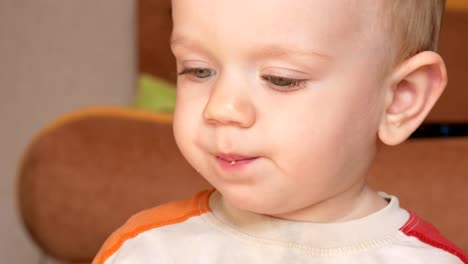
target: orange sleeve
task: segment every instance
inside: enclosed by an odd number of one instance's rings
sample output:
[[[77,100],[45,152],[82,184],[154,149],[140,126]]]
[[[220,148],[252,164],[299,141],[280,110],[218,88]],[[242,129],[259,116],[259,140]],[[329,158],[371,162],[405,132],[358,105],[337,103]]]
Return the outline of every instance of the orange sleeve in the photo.
[[[206,190],[208,191],[203,191],[194,196],[192,199],[168,203],[164,205],[143,211],[133,216],[121,227],[117,230],[107,239],[94,259],[92,264],[102,264],[120,248],[125,241],[134,237],[143,232],[156,228],[183,222],[191,217],[203,214],[210,211],[208,204],[209,197],[213,191]]]

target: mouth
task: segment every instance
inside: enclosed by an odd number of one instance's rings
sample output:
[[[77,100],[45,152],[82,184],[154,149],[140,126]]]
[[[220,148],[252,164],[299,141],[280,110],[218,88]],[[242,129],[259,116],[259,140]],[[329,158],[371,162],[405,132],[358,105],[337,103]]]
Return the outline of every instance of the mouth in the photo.
[[[237,169],[242,168],[249,164],[258,158],[259,157],[246,156],[237,154],[229,153],[221,153],[217,155],[216,154],[216,158],[221,167],[225,169]]]

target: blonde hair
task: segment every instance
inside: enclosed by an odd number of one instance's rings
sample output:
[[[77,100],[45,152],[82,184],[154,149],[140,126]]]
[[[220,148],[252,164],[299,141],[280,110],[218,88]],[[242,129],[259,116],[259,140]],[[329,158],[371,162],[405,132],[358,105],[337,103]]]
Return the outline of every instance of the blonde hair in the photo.
[[[388,17],[387,29],[389,30],[393,40],[393,45],[396,45],[395,63],[400,62],[422,51],[437,51],[441,26],[445,5],[445,0],[380,0],[385,2],[385,12],[391,12]]]

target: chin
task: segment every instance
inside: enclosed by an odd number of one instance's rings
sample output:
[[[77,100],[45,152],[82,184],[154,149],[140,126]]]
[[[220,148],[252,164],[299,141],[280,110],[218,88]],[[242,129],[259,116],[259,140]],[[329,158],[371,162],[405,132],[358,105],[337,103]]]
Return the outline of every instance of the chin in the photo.
[[[238,209],[254,213],[268,215],[279,214],[281,213],[277,211],[279,207],[279,204],[276,205],[272,204],[273,200],[263,197],[259,195],[255,192],[246,190],[245,193],[241,192],[236,192],[232,190],[228,191],[224,190],[224,191],[218,189],[226,201],[230,203],[230,204]]]

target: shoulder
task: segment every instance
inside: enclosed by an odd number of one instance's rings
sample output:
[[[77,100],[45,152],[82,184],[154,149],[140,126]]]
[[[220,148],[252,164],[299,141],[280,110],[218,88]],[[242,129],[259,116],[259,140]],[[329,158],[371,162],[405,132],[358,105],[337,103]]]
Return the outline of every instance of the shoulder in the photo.
[[[462,250],[450,241],[443,236],[435,227],[414,213],[410,211],[410,216],[408,220],[404,226],[400,230],[403,234],[409,237],[415,238],[424,244],[430,247],[437,249],[454,256],[460,259],[464,263],[468,263],[468,255]]]
[[[103,263],[111,256],[118,251],[121,246],[128,240],[133,238],[147,231],[166,226],[182,223],[192,217],[204,214],[211,211],[208,205],[209,196],[211,195],[212,191],[207,190],[199,193],[190,199],[168,203],[154,208],[143,211],[133,216],[121,227],[114,232],[106,241],[93,261],[93,264],[99,264]]]

